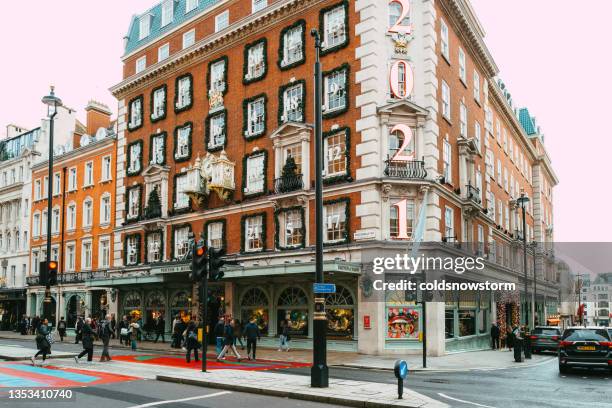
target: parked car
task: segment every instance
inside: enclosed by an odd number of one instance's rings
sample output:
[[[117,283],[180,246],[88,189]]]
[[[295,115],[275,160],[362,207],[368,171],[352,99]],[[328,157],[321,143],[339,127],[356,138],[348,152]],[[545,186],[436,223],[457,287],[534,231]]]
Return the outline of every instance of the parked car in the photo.
[[[561,332],[560,328],[553,326],[536,326],[532,332],[530,337],[531,341],[531,348],[534,353],[538,353],[545,350],[554,351],[556,352],[558,350],[558,346],[561,336]]]
[[[562,374],[568,372],[572,367],[595,368],[607,368],[612,369],[612,339],[608,329],[604,327],[570,327],[564,331],[563,335],[559,344],[558,360],[559,364],[559,370]]]

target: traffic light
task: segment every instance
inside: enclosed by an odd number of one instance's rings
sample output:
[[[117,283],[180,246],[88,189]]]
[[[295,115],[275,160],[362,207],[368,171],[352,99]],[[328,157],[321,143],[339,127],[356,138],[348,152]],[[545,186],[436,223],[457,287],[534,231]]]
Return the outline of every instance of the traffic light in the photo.
[[[209,262],[210,280],[217,281],[223,278],[224,272],[220,270],[222,266],[224,266],[226,262],[221,258],[226,252],[222,249],[209,248]]]
[[[39,264],[39,284],[45,287],[48,283],[48,278],[47,265],[46,261],[40,261]]]
[[[206,253],[205,249],[203,245],[195,244],[193,247],[192,262],[192,266],[190,276],[191,281],[198,282],[207,277],[207,260]]]
[[[51,260],[48,265],[47,272],[47,284],[48,286],[52,286],[57,285],[58,281],[57,282],[58,272],[58,263],[57,261]]]

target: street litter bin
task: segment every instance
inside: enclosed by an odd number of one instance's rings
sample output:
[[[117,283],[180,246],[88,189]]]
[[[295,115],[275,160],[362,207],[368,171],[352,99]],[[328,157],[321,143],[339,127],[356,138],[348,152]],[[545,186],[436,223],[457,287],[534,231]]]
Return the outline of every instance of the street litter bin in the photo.
[[[523,362],[523,355],[522,351],[523,347],[523,339],[521,339],[515,338],[513,348],[514,352],[514,356],[515,362]]]

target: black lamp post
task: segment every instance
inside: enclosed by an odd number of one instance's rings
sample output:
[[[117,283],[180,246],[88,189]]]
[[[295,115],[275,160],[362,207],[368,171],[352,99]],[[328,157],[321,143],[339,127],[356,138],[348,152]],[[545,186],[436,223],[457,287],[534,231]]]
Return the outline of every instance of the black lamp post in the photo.
[[[316,232],[315,267],[315,283],[323,283],[324,278],[323,273],[323,194],[322,187],[323,157],[322,124],[322,77],[320,60],[321,40],[318,30],[312,29],[311,34],[315,41],[314,88],[314,113],[315,163],[315,228]],[[328,368],[326,362],[326,341],[327,319],[325,309],[325,297],[315,294],[315,310],[313,318],[313,364],[311,368],[311,387],[324,388],[328,387]]]
[[[533,250],[533,297],[534,323],[533,328],[535,328],[535,322],[537,315],[538,317],[537,310],[537,274],[536,270],[537,266],[537,259],[536,261],[538,243],[535,240],[531,242],[531,246]],[[546,303],[544,297],[544,306]]]
[[[50,94],[42,98],[42,102],[47,105],[48,113],[48,118],[50,119],[49,128],[48,164],[47,209],[47,231],[46,254],[46,262],[45,267],[47,270],[51,260],[51,243],[52,211],[52,201],[53,193],[52,189],[53,183],[53,155],[54,123],[54,119],[57,113],[57,108],[62,106],[62,101],[54,94],[54,86],[50,86]],[[50,286],[48,280],[48,275],[46,272],[47,280],[45,283],[46,288],[45,293],[45,302],[50,302]]]
[[[527,307],[528,285],[527,257],[527,248],[526,225],[526,207],[529,199],[524,192],[521,192],[521,196],[517,199],[517,203],[522,209],[522,214],[523,238],[522,236],[523,244],[523,258],[524,278],[525,300],[525,324],[529,326],[529,308]]]

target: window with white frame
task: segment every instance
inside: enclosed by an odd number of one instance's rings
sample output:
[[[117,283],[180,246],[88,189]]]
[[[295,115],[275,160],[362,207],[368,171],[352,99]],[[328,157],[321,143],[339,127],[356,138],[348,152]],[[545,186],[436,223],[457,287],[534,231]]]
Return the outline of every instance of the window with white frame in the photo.
[[[93,161],[88,161],[90,162],[85,163],[84,180],[84,187],[91,186],[92,186],[94,182],[93,173],[94,173],[93,166]]]
[[[141,40],[149,36],[150,32],[151,14],[147,13],[139,17],[139,40]]]
[[[93,202],[91,198],[87,198],[83,203],[83,227],[91,227],[93,222]]]
[[[474,125],[474,133],[475,143],[479,152],[482,150],[482,143],[481,128],[480,123],[476,121]]]
[[[174,258],[179,259],[183,258],[187,253],[189,249],[189,236],[190,228],[187,226],[181,227],[174,229]]]
[[[142,98],[140,97],[131,101],[129,107],[129,112],[130,116],[128,126],[129,130],[140,127],[142,124],[142,114],[143,110],[142,103]]]
[[[75,270],[75,260],[76,262],[75,253],[75,245],[72,243],[66,245],[66,254],[65,259],[66,271],[67,271],[71,272]]]
[[[445,228],[443,240],[450,242],[455,241],[454,218],[454,211],[452,207],[445,206],[445,219],[444,217],[445,224]]]
[[[399,20],[402,14],[403,10],[402,4],[398,1],[389,1],[388,6],[389,23],[388,27],[390,28],[396,25],[405,27],[410,26],[410,16],[408,12],[404,17],[400,22]]]
[[[138,253],[139,249],[140,241],[140,235],[131,235],[127,237],[126,244],[126,252],[127,252],[125,256],[127,265],[136,265],[139,261]]]
[[[489,190],[488,193],[487,204],[488,202],[488,216],[493,220],[495,220],[496,208],[496,200],[494,195],[492,191]]]
[[[91,269],[92,265],[92,244],[91,240],[87,240],[82,242],[81,261],[81,268],[85,270],[87,270]]]
[[[129,220],[138,218],[140,216],[141,194],[141,190],[140,186],[135,186],[128,189],[128,204],[127,219]]]
[[[245,230],[245,240],[244,247],[246,252],[254,252],[263,250],[264,246],[263,225],[264,220],[262,215],[257,215],[259,216],[254,216],[245,218],[244,226]]]
[[[466,59],[465,53],[462,48],[459,48],[458,52],[459,70],[459,76],[462,82],[466,85],[467,85]]]
[[[415,150],[415,142],[414,138],[411,138],[405,147],[404,142],[405,134],[398,130],[389,134],[389,146],[388,157],[393,158],[397,154],[399,150],[403,145],[404,149],[401,153],[409,156],[414,154]]]
[[[225,73],[227,68],[225,59],[220,59],[210,65],[210,80],[209,89],[214,92],[224,92],[226,88],[225,77]]]
[[[147,61],[146,56],[145,54],[144,56],[140,57],[136,60],[136,65],[135,69],[136,73],[139,73],[145,70]]]
[[[174,9],[174,1],[176,0],[163,0],[161,6],[162,10],[161,17],[161,27],[163,27],[169,24],[173,21]]]
[[[52,213],[52,232],[53,234],[57,234],[59,233],[60,219],[60,210],[58,206],[57,208],[53,208]]]
[[[303,40],[305,27],[303,23],[287,29],[282,38],[282,42],[283,58],[281,62],[281,68],[303,60],[304,56],[304,47]]]
[[[341,131],[324,136],[324,177],[330,177],[337,176],[346,174],[348,161],[347,154],[347,135],[346,131]]]
[[[34,195],[36,200],[40,200],[42,198],[41,187],[41,181],[42,180],[38,179],[35,181],[34,190]]]
[[[296,173],[301,175],[302,169],[301,165],[302,163],[302,149],[300,143],[297,143],[284,147],[283,163],[286,163],[289,157],[293,158],[296,166]]]
[[[33,217],[32,226],[32,234],[35,238],[39,236],[40,234],[40,229],[41,223],[40,225],[41,219],[41,214],[39,213],[34,213]]]
[[[265,97],[263,96],[248,102],[247,101],[248,127],[245,134],[248,136],[255,136],[259,135],[263,133],[265,129]]]
[[[176,103],[175,105],[176,109],[182,109],[187,107],[191,105],[192,91],[192,78],[189,74],[181,77],[177,78],[177,90]]]
[[[265,41],[260,41],[255,44],[249,47],[247,51],[247,71],[245,75],[245,80],[252,81],[263,76],[266,72],[265,59]]]
[[[265,181],[266,175],[264,171],[266,163],[266,155],[263,153],[253,155],[247,158],[246,163],[246,185],[244,188],[244,193],[248,195],[263,192],[265,188]]]
[[[33,273],[37,275],[39,274],[39,260],[42,258],[39,258],[39,252],[38,250],[34,250],[33,249],[32,254]]]
[[[288,248],[302,246],[304,242],[303,213],[298,209],[283,210],[278,214],[279,232],[279,241],[281,247]]]
[[[462,102],[460,102],[460,135],[465,138],[467,138],[467,109],[466,105]]]
[[[389,225],[390,237],[393,239],[410,239],[412,236],[414,226],[415,214],[415,204],[414,200],[401,199],[395,199],[391,201],[389,209]],[[406,216],[405,219],[406,225],[404,226],[400,225],[400,213],[404,211]]]
[[[224,146],[226,141],[226,116],[225,111],[221,113],[210,116],[208,125],[210,137],[208,145],[209,149],[212,148],[216,148]]]
[[[493,132],[493,115],[492,110],[489,105],[485,105],[485,121],[484,125],[485,127],[485,131],[486,131],[492,134]]]
[[[336,7],[326,12],[323,17],[324,29],[324,49],[327,49],[339,46],[343,44],[347,41],[346,26],[346,10],[343,4]]]
[[[498,157],[497,162],[497,175],[496,180],[497,182],[501,187],[502,183],[502,164],[500,159]]]
[[[100,204],[100,224],[105,225],[110,224],[111,218],[111,198],[110,194],[107,194],[102,196]]]
[[[206,238],[207,236],[207,245],[209,248],[222,249],[223,247],[224,226],[224,222],[212,222],[207,225]]]
[[[69,191],[75,191],[77,188],[77,167],[73,167],[69,169],[68,188]]]
[[[188,13],[197,8],[199,4],[199,0],[186,0],[185,13]]]
[[[441,53],[445,58],[448,61],[450,61],[449,34],[449,30],[447,25],[444,20],[440,19],[440,27],[441,49]]]
[[[156,165],[161,165],[165,164],[165,145],[166,133],[159,133],[161,134],[156,134],[151,137],[151,141],[150,162],[151,165],[158,164]]]
[[[189,207],[189,196],[185,192],[188,182],[187,174],[183,174],[175,177],[175,196],[174,209],[183,209]]]
[[[488,177],[495,178],[494,163],[494,159],[493,152],[490,150],[488,148],[485,155],[485,159],[486,173]]]
[[[325,204],[323,209],[324,233],[324,243],[334,243],[343,241],[347,239],[347,219],[346,215],[348,202],[344,201],[340,201],[338,202]]]
[[[135,174],[141,171],[142,148],[142,143],[136,142],[129,145],[129,153],[128,174]]]
[[[506,129],[504,127],[503,138],[503,148],[504,152],[508,153],[508,137]]]
[[[477,71],[475,70],[474,69],[473,76],[473,96],[476,101],[480,103],[480,77]]]
[[[110,265],[110,237],[100,237],[98,245],[98,268],[108,268]]]
[[[325,109],[324,113],[329,113],[338,110],[344,109],[347,105],[347,94],[346,89],[348,69],[344,68],[339,70],[335,70],[324,78],[324,101],[323,101]]]
[[[479,198],[478,196],[478,201],[480,202],[482,198],[481,197],[483,191],[482,186],[482,174],[480,170],[477,170],[475,174],[475,186],[478,190]]]
[[[176,134],[177,139],[176,143],[174,156],[176,160],[185,159],[190,156],[190,146],[192,127],[191,123],[186,125],[178,128],[177,127]]]
[[[66,210],[66,223],[67,229],[68,231],[72,231],[76,229],[76,214],[77,210],[75,202],[71,202],[68,206]]]
[[[224,29],[229,26],[229,10],[225,10],[225,11],[215,16],[215,32],[218,32]]]
[[[479,224],[478,227],[477,231],[478,235],[478,255],[484,255],[485,246],[484,235],[484,230],[483,226]]]
[[[447,83],[443,80],[441,85],[442,103],[442,116],[449,120],[450,120],[451,111],[450,98],[450,89]]]
[[[196,37],[195,36],[195,28],[193,29],[188,31],[183,34],[182,43],[182,48],[185,49],[195,44]]]
[[[509,192],[509,180],[507,168],[504,167],[503,171],[504,189],[507,192]]]
[[[304,86],[302,82],[286,88],[283,93],[283,113],[281,119],[283,123],[290,122],[303,122],[303,102]]]
[[[505,213],[504,220],[505,224],[505,228],[508,229],[510,228],[510,222],[509,209],[507,205],[504,209]]]
[[[166,87],[165,85],[155,89],[152,96],[153,101],[152,102],[152,106],[151,119],[156,120],[164,117],[166,108]]]
[[[41,220],[42,218],[41,225],[41,235],[46,235],[47,233],[47,228],[48,220],[47,213],[47,209],[45,209],[42,211],[42,215]]]
[[[452,148],[450,142],[447,140],[443,140],[443,174],[445,182],[451,184],[452,182]]]
[[[166,43],[158,48],[158,62],[162,61],[168,58],[170,53],[170,47],[169,43]]]
[[[159,262],[163,259],[162,248],[162,232],[153,232],[147,235],[147,263],[154,263]]]
[[[267,5],[267,0],[252,0],[252,13],[254,13],[265,8]]]
[[[102,159],[102,177],[101,181],[107,181],[111,180],[112,176],[111,165],[111,157],[110,155],[108,156],[104,156]]]
[[[503,218],[503,203],[501,199],[498,200],[497,211],[497,216],[496,221],[500,226],[504,224],[502,224]]]

